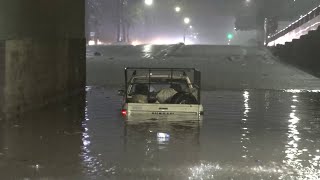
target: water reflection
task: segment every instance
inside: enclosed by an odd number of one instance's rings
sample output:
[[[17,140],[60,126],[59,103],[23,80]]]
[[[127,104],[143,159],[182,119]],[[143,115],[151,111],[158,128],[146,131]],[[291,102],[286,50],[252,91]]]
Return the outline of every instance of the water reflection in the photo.
[[[157,140],[159,145],[168,144],[170,140],[170,134],[161,132],[158,132],[157,135]]]
[[[191,164],[199,161],[200,145],[200,138],[201,122],[191,121],[186,122],[160,122],[126,123],[125,128],[125,139],[124,143],[125,149],[125,153],[123,154],[122,163],[126,168],[122,169],[127,173],[128,173],[134,177],[135,173],[141,173],[152,172],[155,173],[149,176],[154,178],[159,176],[158,172],[167,172],[168,177],[172,178],[170,172],[174,173],[173,171],[179,166],[183,164]],[[149,177],[148,175],[143,177]]]
[[[255,90],[239,91],[220,91],[203,93],[204,103],[207,112],[202,125],[192,125],[169,122],[159,123],[154,122],[148,123],[132,123],[124,124],[122,119],[118,117],[121,99],[117,96],[113,96],[116,91],[100,88],[88,93],[88,116],[85,127],[89,136],[85,136],[85,131],[83,138],[91,142],[86,147],[91,152],[83,153],[95,163],[99,163],[96,168],[97,172],[93,173],[88,173],[89,177],[107,179],[233,179],[292,179],[314,177],[317,173],[319,168],[317,160],[319,161],[319,133],[320,121],[312,118],[320,116],[318,111],[320,104],[318,100],[320,94],[308,93],[291,93],[280,91],[259,91]],[[91,172],[90,166],[84,166]],[[295,153],[302,153],[300,156]]]
[[[297,179],[320,179],[320,171],[319,162],[320,158],[319,153],[315,152],[312,154],[311,150],[306,147],[306,143],[301,142],[301,132],[300,134],[299,129],[301,119],[296,115],[300,112],[297,110],[299,107],[299,92],[293,92],[294,94],[292,97],[291,114],[290,112],[288,123],[288,140],[285,151],[286,157],[283,162],[293,169],[294,173],[293,175],[288,175],[289,177]],[[287,178],[286,176],[281,176],[280,179]]]
[[[90,131],[88,125],[88,124],[90,120],[88,109],[88,103],[86,100],[85,115],[85,121],[82,122],[83,133],[82,134],[82,151],[81,155],[83,167],[83,174],[87,176],[92,178],[94,177],[96,178],[102,176],[106,171],[108,174],[108,169],[104,167],[104,163],[103,162],[99,157],[100,154],[93,153],[90,149],[92,149],[91,141],[92,137],[90,137]],[[87,87],[87,91],[90,91],[92,89],[88,88]]]
[[[257,90],[208,92],[203,93],[205,109],[207,113],[201,125],[196,122],[164,122],[124,123],[118,111],[121,106],[121,97],[116,96],[116,89],[94,88],[87,88],[87,106],[81,108],[75,105],[60,105],[52,109],[18,118],[11,123],[0,127],[0,169],[1,179],[21,179],[25,178],[34,179],[102,179],[319,179],[320,142],[319,135],[320,130],[319,94],[303,92],[299,93],[290,93],[279,91],[255,91]]]
[[[243,152],[242,158],[248,158],[249,154],[249,150],[248,146],[250,143],[250,131],[247,125],[248,116],[248,112],[249,114],[251,108],[249,106],[249,100],[250,94],[248,91],[244,91],[243,95],[244,101],[244,108],[243,117],[241,123],[241,133],[242,131],[241,137],[241,141],[240,141],[242,145],[242,154]]]
[[[283,90],[286,92],[295,93],[310,92],[315,93],[319,93],[320,91],[320,90],[315,90],[317,89],[312,90],[304,89],[289,89],[287,90]]]
[[[143,55],[144,53],[143,57],[146,58],[152,58],[153,45],[149,44],[145,45],[143,47]]]
[[[241,166],[233,164],[217,163],[202,162],[198,164],[189,168],[187,173],[188,177],[189,180],[196,180],[203,179],[207,180],[216,179],[268,179],[278,179],[278,177],[284,173],[285,173],[285,169],[283,167],[274,165],[256,166],[258,165],[252,166],[243,165]]]
[[[292,98],[293,105],[291,105],[291,112],[289,116],[291,118],[287,121],[289,122],[288,127],[289,131],[288,132],[288,143],[287,143],[285,152],[286,154],[286,158],[284,161],[287,165],[292,167],[296,169],[296,168],[301,169],[299,168],[303,167],[298,157],[303,153],[298,149],[298,143],[301,138],[299,136],[300,133],[299,132],[297,129],[298,122],[301,120],[296,116],[296,110],[298,99],[297,100],[298,96],[297,95],[293,95]]]
[[[79,156],[81,149],[81,135],[82,131],[81,124],[84,114],[83,96],[76,97],[68,102],[44,108],[39,111],[35,112],[26,113],[22,116],[18,116],[7,121],[0,129],[0,169],[1,179],[59,179],[67,177],[74,178],[78,178],[82,177],[81,173],[81,162]]]

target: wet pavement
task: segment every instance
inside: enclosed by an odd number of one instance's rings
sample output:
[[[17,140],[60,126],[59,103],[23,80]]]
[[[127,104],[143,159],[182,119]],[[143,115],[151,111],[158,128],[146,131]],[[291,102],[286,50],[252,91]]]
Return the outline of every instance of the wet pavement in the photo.
[[[320,89],[320,79],[287,64],[282,63],[278,58],[273,56],[266,48],[236,46],[219,46],[201,45],[183,46],[177,45],[173,46],[153,45],[143,45],[139,46],[111,46],[89,47],[88,51],[101,53],[101,56],[92,57],[88,57],[87,64],[87,86],[97,86],[106,85],[116,87],[123,86],[124,78],[124,67],[167,67],[196,68],[202,72],[202,88],[206,90],[223,89],[232,89],[236,90],[243,89],[305,89],[309,90],[313,89],[317,90]]]
[[[320,169],[319,165],[320,155],[320,96],[319,92],[312,92],[261,90],[227,91],[203,91],[205,114],[203,122],[194,122],[168,123],[164,122],[124,124],[119,112],[121,98],[116,95],[116,89],[101,87],[87,87],[86,108],[78,103],[63,104],[59,107],[44,110],[40,113],[33,113],[20,118],[8,124],[3,124],[0,135],[0,173],[2,178],[7,179],[319,179]],[[78,123],[83,119],[81,127]]]
[[[88,58],[86,97],[79,97],[62,104],[56,104],[36,112],[27,113],[6,122],[0,119],[0,179],[47,180],[127,179],[165,179],[189,180],[196,179],[242,179],[246,180],[255,179],[320,179],[320,79],[294,68],[283,64],[272,57],[264,50],[234,47],[229,48],[221,47],[211,47],[143,46],[138,47],[113,46],[106,49],[100,49],[101,56]],[[205,111],[203,122],[161,122],[125,123],[120,115],[121,97],[117,96],[117,90],[122,84],[123,67],[128,66],[194,66],[202,70],[203,82],[202,101]]]

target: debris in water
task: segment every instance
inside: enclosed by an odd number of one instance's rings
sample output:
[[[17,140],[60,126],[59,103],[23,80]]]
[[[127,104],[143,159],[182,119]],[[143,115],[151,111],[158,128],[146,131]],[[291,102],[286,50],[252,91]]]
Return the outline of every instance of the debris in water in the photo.
[[[101,53],[99,52],[94,52],[94,56],[101,56]]]

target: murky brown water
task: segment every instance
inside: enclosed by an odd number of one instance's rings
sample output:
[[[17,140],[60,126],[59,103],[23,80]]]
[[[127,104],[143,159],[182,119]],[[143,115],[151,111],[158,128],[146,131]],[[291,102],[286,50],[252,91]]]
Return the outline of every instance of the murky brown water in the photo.
[[[120,104],[120,97],[116,96],[116,90],[102,87],[88,87],[86,107],[78,100],[19,117],[10,123],[2,123],[0,131],[0,179],[128,179],[320,179],[320,93],[313,92],[253,90],[239,91],[227,91],[223,90],[203,92],[203,104],[205,108],[205,116],[202,123],[195,122],[173,123],[141,123],[125,124],[119,114]]]

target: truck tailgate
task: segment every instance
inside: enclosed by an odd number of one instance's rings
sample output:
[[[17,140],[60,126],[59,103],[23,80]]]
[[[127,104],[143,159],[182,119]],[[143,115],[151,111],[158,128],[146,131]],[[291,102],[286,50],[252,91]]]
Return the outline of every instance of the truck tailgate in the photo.
[[[176,104],[152,104],[132,103],[128,103],[127,106],[127,120],[160,120],[177,121],[182,120],[180,121],[189,120],[200,120],[200,114],[203,110],[201,105]]]

